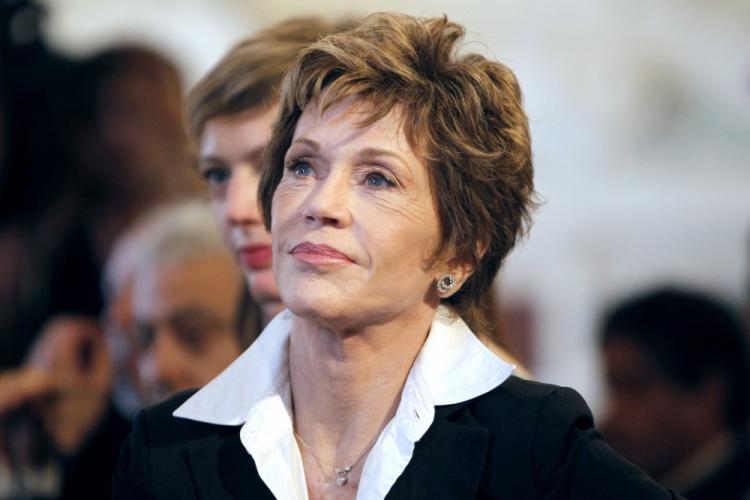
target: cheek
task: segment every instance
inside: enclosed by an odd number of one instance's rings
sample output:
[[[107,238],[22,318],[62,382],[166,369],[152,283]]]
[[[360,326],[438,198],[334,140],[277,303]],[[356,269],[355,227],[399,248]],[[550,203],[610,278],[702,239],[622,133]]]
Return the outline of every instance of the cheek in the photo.
[[[288,210],[288,205],[292,200],[287,189],[286,191],[281,183],[274,193],[271,205],[271,217],[272,221],[271,228],[272,235],[279,224],[279,220],[284,217],[285,212]]]
[[[273,197],[271,208],[271,233],[274,240],[282,235],[286,227],[296,218],[295,214],[299,213],[299,208],[304,196],[300,189],[291,189],[280,184]]]
[[[231,227],[228,223],[226,217],[226,205],[223,199],[212,198],[211,205],[216,222],[225,241],[231,248],[231,239],[230,235],[231,231]]]
[[[205,383],[209,381],[234,360],[234,359],[241,351],[234,332],[227,331],[212,339],[210,345],[204,346],[200,353],[194,356],[196,369],[204,380],[201,382]]]
[[[376,273],[393,277],[404,280],[418,280],[421,288],[423,282],[427,284],[431,281],[431,258],[434,247],[434,235],[424,223],[418,224],[403,220],[396,224],[391,220],[372,220],[369,229],[362,231],[359,239],[370,258]]]
[[[391,259],[413,268],[417,267],[424,271],[428,271],[432,266],[432,258],[439,241],[439,232],[436,218],[429,208],[416,203],[411,206],[406,206],[402,204],[391,204],[379,203],[374,210],[364,211],[360,214],[362,218],[371,228],[367,237],[380,255],[389,255]]]

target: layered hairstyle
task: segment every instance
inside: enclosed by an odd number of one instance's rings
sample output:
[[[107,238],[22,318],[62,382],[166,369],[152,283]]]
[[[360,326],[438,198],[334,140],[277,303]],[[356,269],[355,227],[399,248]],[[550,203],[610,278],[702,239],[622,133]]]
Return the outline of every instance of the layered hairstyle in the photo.
[[[331,22],[315,17],[292,18],[273,25],[242,41],[232,48],[192,89],[186,99],[187,128],[193,147],[199,143],[205,124],[214,117],[236,115],[249,110],[271,106],[278,101],[283,77],[301,51],[310,44],[327,35],[346,28],[351,24],[351,20]]]
[[[534,202],[533,173],[528,120],[522,107],[522,95],[517,79],[508,67],[477,54],[459,55],[458,51],[464,28],[444,17],[421,18],[392,13],[375,13],[349,30],[328,36],[304,50],[284,80],[280,114],[267,150],[265,167],[259,188],[259,197],[266,227],[270,229],[272,197],[283,175],[284,158],[303,110],[315,100],[322,111],[349,97],[361,98],[372,103],[370,113],[362,121],[362,127],[374,123],[395,109],[402,116],[405,135],[410,145],[427,166],[440,224],[440,242],[432,259],[473,266],[474,272],[457,293],[443,300],[474,328],[487,325],[482,302],[504,259],[528,227]]]

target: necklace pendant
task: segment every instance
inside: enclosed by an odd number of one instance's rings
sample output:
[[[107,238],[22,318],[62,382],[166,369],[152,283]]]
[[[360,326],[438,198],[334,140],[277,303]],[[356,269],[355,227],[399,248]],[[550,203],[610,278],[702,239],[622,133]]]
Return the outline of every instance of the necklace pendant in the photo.
[[[343,467],[339,467],[333,468],[337,476],[336,481],[337,486],[345,486],[348,482],[348,475],[353,469],[353,465],[347,465]]]

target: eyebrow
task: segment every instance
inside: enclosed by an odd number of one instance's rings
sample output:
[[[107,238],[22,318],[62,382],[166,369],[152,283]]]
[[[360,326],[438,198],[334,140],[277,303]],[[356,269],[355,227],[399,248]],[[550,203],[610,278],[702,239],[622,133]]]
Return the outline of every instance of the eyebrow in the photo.
[[[201,305],[187,305],[181,307],[168,315],[162,320],[172,325],[178,323],[199,321],[212,328],[223,328],[227,326],[226,322],[220,315],[206,307]]]
[[[313,140],[302,137],[303,138],[298,138],[294,140],[290,146],[299,143],[305,144],[315,150],[316,152],[320,150],[320,144],[317,142]]]
[[[266,149],[265,145],[252,149],[242,157],[244,161],[247,161],[256,165],[260,165],[262,161]],[[199,166],[204,163],[210,163],[227,164],[228,162],[220,156],[209,154],[210,155],[200,156],[198,160],[198,164]]]
[[[404,167],[410,170],[410,166],[406,159],[394,151],[377,148],[368,147],[363,149],[359,153],[359,155],[366,158],[381,157],[387,157],[392,158],[396,160],[401,163]]]
[[[365,158],[386,157],[392,158],[398,161],[409,170],[409,164],[405,158],[393,151],[380,148],[370,147],[366,147],[358,152],[358,156]],[[316,152],[320,150],[320,144],[313,140],[303,137],[295,140],[292,144],[301,143],[310,147]]]

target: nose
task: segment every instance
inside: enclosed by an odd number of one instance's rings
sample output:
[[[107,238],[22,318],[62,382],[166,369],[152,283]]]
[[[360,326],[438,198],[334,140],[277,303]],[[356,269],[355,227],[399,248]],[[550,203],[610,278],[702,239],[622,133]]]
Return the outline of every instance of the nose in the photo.
[[[257,192],[259,181],[259,174],[248,167],[244,167],[234,168],[228,183],[225,197],[223,201],[225,217],[226,221],[229,225],[236,226],[259,224],[261,221],[260,213],[257,205]]]
[[[352,214],[350,210],[351,192],[352,186],[349,178],[344,172],[333,170],[324,178],[316,182],[314,187],[308,196],[304,214],[306,221],[323,225],[328,225],[336,227],[344,227],[351,223]]]

